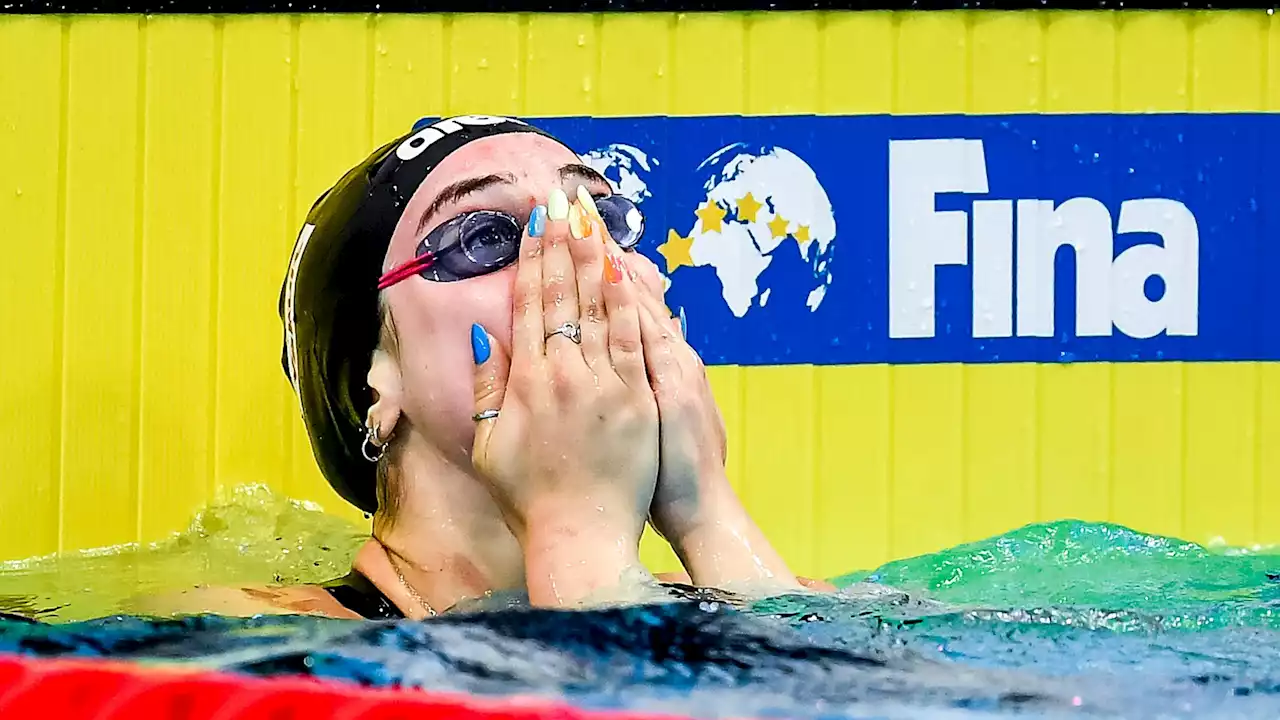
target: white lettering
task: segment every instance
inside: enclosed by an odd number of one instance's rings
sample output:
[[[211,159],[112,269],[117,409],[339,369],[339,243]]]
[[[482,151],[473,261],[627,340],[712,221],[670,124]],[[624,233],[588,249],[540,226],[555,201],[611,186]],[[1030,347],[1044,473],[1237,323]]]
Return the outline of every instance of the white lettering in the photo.
[[[1055,258],[1064,245],[1074,253],[1076,268],[1074,334],[1083,337],[1105,337],[1117,330],[1133,338],[1150,338],[1162,333],[1189,337],[1198,334],[1199,240],[1197,220],[1185,204],[1165,197],[1124,200],[1113,232],[1112,212],[1096,198],[1075,197],[1058,204],[1046,199],[974,200],[972,204],[972,335],[977,338],[1021,337],[1052,337],[1055,333]],[[945,193],[986,194],[988,187],[983,141],[964,139],[890,141],[889,154],[889,338],[926,338],[935,336],[936,273],[939,266],[969,264],[969,213],[962,210],[937,211],[936,196]],[[1141,232],[1159,236],[1161,244],[1143,243],[1114,254],[1115,236]],[[1164,288],[1148,281],[1158,275]]]
[[[944,139],[891,141],[889,151],[889,334],[891,338],[912,338],[933,337],[935,333],[935,268],[940,265],[964,265],[968,262],[967,214],[963,211],[936,211],[934,197],[941,193],[987,193],[987,182],[982,142],[978,140]]]
[[[1109,300],[1110,273],[1113,245],[1110,213],[1102,203],[1092,198],[1072,198],[1055,208],[1050,200],[1019,200],[1017,218],[1017,332],[1019,336],[1052,337],[1054,333],[1055,255],[1064,244],[1073,248],[1076,260],[1076,334],[1080,336],[1108,336],[1111,331]]]
[[[1012,336],[1013,316],[1013,203],[1008,200],[981,200],[973,202],[973,336],[984,338],[1007,337]]]
[[[460,130],[465,126],[483,126],[511,122],[521,124],[527,124],[516,119],[497,116],[481,115],[463,115],[441,120],[420,130],[408,138],[397,147],[396,154],[403,161],[409,161],[421,155],[431,145],[447,135]]]
[[[1184,204],[1168,199],[1151,198],[1125,201],[1121,206],[1117,233],[1154,233],[1161,237],[1164,246],[1140,243],[1121,252],[1112,265],[1111,287],[1115,326],[1126,335],[1137,338],[1150,338],[1163,331],[1172,336],[1195,336],[1198,331],[1198,273],[1199,241],[1196,219]],[[1145,288],[1147,278],[1159,275],[1164,285],[1163,293],[1157,300],[1148,300]]]

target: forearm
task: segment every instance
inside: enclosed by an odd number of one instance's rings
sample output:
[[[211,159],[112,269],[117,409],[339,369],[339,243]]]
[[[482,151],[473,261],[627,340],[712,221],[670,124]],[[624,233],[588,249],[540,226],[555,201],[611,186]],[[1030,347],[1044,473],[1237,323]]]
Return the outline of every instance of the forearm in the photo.
[[[704,487],[723,489],[706,491],[699,500],[697,508],[676,537],[667,538],[695,585],[727,588],[737,585],[795,588],[802,587],[783,559],[749,515],[725,479],[714,483],[705,483]]]

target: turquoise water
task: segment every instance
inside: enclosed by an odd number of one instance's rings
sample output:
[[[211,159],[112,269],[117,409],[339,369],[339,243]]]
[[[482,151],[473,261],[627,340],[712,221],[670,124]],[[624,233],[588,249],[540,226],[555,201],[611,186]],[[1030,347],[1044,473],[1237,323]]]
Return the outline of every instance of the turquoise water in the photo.
[[[310,582],[340,575],[361,537],[358,528],[249,488],[199,516],[189,531],[168,543],[95,555],[44,559],[0,566],[0,610],[46,621],[0,620],[0,652],[123,657],[141,662],[201,666],[257,675],[306,674],[371,685],[408,685],[492,695],[539,695],[584,705],[677,711],[697,716],[876,717],[1280,717],[1280,554],[1266,550],[1212,549],[1110,525],[1066,521],[1028,526],[997,537],[835,579],[839,594],[784,596],[755,602],[732,598],[583,612],[541,611],[495,602],[423,623],[373,623],[298,617],[235,619],[212,617],[150,620],[129,616],[135,594],[211,582]]]

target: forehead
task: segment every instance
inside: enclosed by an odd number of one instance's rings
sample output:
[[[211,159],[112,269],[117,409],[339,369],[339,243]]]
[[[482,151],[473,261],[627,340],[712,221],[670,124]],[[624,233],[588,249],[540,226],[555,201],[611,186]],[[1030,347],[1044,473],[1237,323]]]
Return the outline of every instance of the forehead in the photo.
[[[578,156],[555,140],[535,133],[513,133],[484,138],[468,143],[445,158],[427,177],[411,199],[409,207],[422,206],[433,201],[442,189],[458,180],[495,174],[512,174],[518,183],[524,181],[545,182],[555,177],[560,167],[569,163],[581,162]]]

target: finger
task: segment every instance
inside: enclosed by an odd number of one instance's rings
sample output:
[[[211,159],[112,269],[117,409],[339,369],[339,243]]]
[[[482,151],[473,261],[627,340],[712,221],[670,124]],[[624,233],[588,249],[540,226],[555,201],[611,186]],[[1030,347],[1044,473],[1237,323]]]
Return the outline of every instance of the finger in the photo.
[[[579,313],[574,262],[569,249],[571,239],[570,230],[576,215],[580,217],[580,209],[570,206],[568,223],[557,219],[548,223],[547,232],[543,239],[542,278],[543,333],[548,354],[570,352],[581,356],[580,346],[564,335],[549,336],[552,332],[568,323],[579,324]],[[549,201],[549,204],[558,204],[560,199]],[[551,194],[563,192],[555,188]]]
[[[474,380],[474,413],[473,420],[476,424],[472,455],[474,466],[484,471],[489,459],[489,443],[492,431],[498,421],[498,417],[483,417],[500,411],[503,405],[510,368],[510,361],[505,352],[480,324],[472,324],[471,341],[475,365]]]
[[[649,387],[644,363],[639,312],[640,308],[637,289],[627,274],[621,255],[609,254],[605,260],[609,267],[603,285],[603,293],[607,318],[609,355],[614,371],[628,387],[639,389]]]
[[[571,238],[568,243],[576,274],[579,319],[582,331],[582,351],[589,365],[595,368],[598,364],[610,362],[608,343],[608,327],[603,295],[604,276],[613,270],[613,264],[606,264],[603,223],[593,216],[590,223],[592,232],[584,238]]]
[[[532,233],[546,228],[547,222],[536,222],[531,219],[535,216],[545,218],[547,209],[539,205],[534,210],[521,242],[516,278],[513,290],[513,328],[512,353],[518,361],[524,363],[545,354],[543,322],[541,236]]]
[[[684,376],[680,356],[677,352],[673,338],[673,331],[664,320],[666,316],[662,309],[655,309],[655,304],[660,305],[651,299],[641,301],[639,316],[644,360],[650,386],[660,399],[679,386]]]
[[[654,321],[667,333],[673,334],[683,340],[684,336],[678,315],[674,317],[669,309],[661,299],[648,291],[641,291],[640,296],[640,302]],[[672,340],[667,340],[670,350],[674,351],[678,348]],[[696,355],[689,346],[689,359],[696,359]],[[646,337],[642,340],[648,345],[650,339]],[[686,347],[688,343],[680,343]]]

